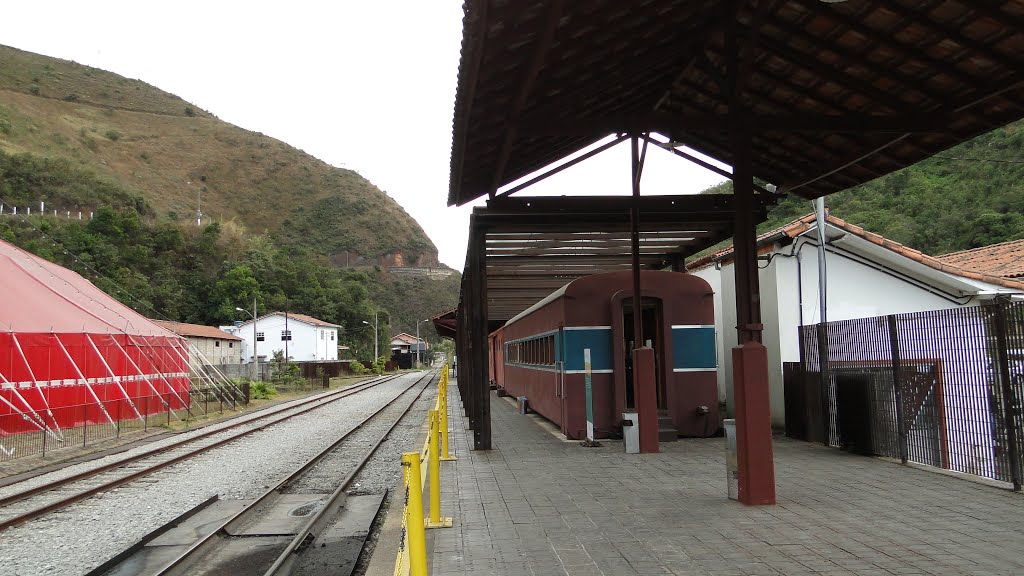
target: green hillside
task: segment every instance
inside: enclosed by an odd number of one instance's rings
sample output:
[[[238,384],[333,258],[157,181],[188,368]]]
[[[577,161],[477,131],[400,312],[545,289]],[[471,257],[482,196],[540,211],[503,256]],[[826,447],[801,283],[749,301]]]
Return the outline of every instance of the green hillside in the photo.
[[[0,217],[0,237],[71,268],[146,315],[204,324],[224,323],[244,318],[234,307],[251,308],[255,296],[260,312],[276,309],[306,313],[348,327],[359,326],[376,311],[382,312],[382,338],[399,331],[415,332],[415,321],[455,306],[459,276],[410,280],[391,276],[392,266],[438,268],[437,250],[420,226],[391,198],[355,172],[331,166],[277,140],[224,123],[198,107],[140,81],[85,66],[0,46],[0,199],[5,205],[5,216]],[[354,330],[342,339],[360,351],[372,351],[372,332]],[[12,206],[33,210],[31,217],[10,218]],[[198,227],[194,217],[201,196],[203,221]],[[39,215],[40,202],[45,203],[46,215]]]
[[[350,264],[387,265],[399,261],[411,266],[437,266],[436,248],[418,225],[394,200],[354,171],[333,167],[278,140],[222,122],[198,107],[147,84],[90,67],[0,46],[0,152],[30,161],[61,161],[94,174],[97,181],[118,185],[128,193],[145,199],[156,217],[193,219],[200,201],[203,214],[218,222],[232,221],[255,233],[267,234],[284,244],[307,245],[329,257],[346,252]],[[37,205],[41,199],[57,210],[96,209],[106,200],[40,184],[2,187],[5,201],[16,205]]]
[[[859,186],[830,195],[825,201],[833,215],[930,255],[936,255],[1024,238],[1024,121],[1019,121],[976,138],[914,165]],[[811,202],[790,194],[770,210],[767,221],[759,227],[759,232],[765,232],[812,212]],[[705,191],[705,193],[731,193],[731,183],[725,183]]]

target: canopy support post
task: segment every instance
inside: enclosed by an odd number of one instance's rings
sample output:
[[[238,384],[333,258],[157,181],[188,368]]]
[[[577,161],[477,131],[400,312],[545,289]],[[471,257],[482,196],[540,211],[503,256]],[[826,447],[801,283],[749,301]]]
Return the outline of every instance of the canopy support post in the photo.
[[[472,419],[474,435],[474,450],[488,450],[492,448],[491,438],[490,389],[487,370],[488,344],[487,279],[486,256],[486,231],[473,214],[470,226],[470,257],[472,294],[469,304],[471,330],[468,354],[472,356],[471,371],[467,373],[470,379],[469,386],[475,388],[472,410]]]
[[[757,26],[741,48],[739,39],[738,18],[740,0],[731,0],[730,9],[737,17],[731,19],[726,36],[730,101],[729,108],[729,135],[733,166],[732,175],[735,204],[734,238],[736,301],[738,345],[732,349],[733,375],[737,444],[738,497],[745,505],[771,505],[776,503],[772,439],[771,435],[767,351],[763,344],[756,246],[756,202],[754,196],[752,156],[752,135],[743,98],[752,63],[757,35]],[[761,0],[762,9],[766,0]]]

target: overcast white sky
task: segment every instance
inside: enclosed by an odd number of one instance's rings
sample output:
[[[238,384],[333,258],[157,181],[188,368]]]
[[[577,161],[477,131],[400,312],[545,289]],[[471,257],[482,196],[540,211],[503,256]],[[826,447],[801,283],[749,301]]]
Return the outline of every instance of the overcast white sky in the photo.
[[[277,138],[331,164],[355,170],[392,196],[418,221],[438,248],[441,262],[461,271],[464,264],[470,207],[447,208],[452,120],[461,42],[462,0],[423,0],[247,2],[182,0],[173,2],[34,0],[4,3],[0,43],[28,51],[71,60],[141,80],[175,94],[233,124]],[[573,194],[629,194],[629,146],[620,145],[538,185],[531,193],[550,195]],[[695,193],[724,179],[660,150],[649,151],[642,184],[643,194]]]

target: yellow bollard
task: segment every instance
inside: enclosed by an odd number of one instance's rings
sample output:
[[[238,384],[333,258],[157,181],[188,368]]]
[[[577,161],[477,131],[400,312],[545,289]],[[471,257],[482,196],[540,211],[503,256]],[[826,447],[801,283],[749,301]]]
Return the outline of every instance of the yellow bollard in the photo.
[[[429,429],[429,453],[428,468],[430,488],[430,515],[425,527],[434,528],[452,527],[453,523],[452,518],[441,518],[440,513],[440,483],[438,437],[438,432],[440,420],[437,410],[429,410]]]
[[[447,379],[446,377],[443,382],[443,386],[440,392],[441,405],[439,411],[440,413],[439,426],[441,434],[441,448],[442,452],[441,457],[441,461],[454,461],[458,459],[450,455],[449,452],[448,412]]]
[[[410,560],[410,576],[427,576],[427,567],[424,526],[421,519],[423,515],[422,488],[420,472],[420,461],[418,452],[407,452],[402,455],[402,467],[410,467],[407,485],[407,499],[405,509],[406,521]]]

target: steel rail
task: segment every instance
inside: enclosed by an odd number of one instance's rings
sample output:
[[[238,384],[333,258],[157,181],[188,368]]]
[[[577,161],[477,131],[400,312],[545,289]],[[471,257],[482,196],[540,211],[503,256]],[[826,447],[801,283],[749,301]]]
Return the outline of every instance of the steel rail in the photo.
[[[429,386],[436,371],[432,371],[427,384],[416,396],[369,450],[355,467],[342,481],[338,488],[330,495],[325,503],[304,525],[270,568],[265,572],[264,576],[277,576],[291,573],[292,564],[298,556],[316,537],[315,533],[319,532],[330,519],[326,514],[333,506],[335,502],[354,480],[371,458],[394,429],[405,417]]]
[[[363,425],[396,402],[411,389],[426,379],[425,390],[433,378],[435,371],[431,372],[417,380],[391,400],[365,418],[330,445],[250,503],[224,521],[214,530],[191,545],[178,556],[159,569],[153,576],[169,576],[175,574],[188,574],[196,561],[209,552],[215,542],[226,536],[230,536],[229,527],[241,521],[244,517],[260,507],[266,500],[303,475],[306,470],[332,452],[351,435],[360,429]],[[332,493],[330,499],[332,503],[338,496]],[[330,506],[325,504],[321,510]]]
[[[10,518],[0,522],[0,531],[19,525],[100,493],[122,485],[184,460],[289,419],[298,416],[369,389],[398,377],[395,375],[376,379],[326,395],[302,401],[272,413],[212,430],[190,438],[100,467],[92,469],[0,499],[0,506],[19,501],[85,479],[170,450],[224,431],[250,424],[255,420],[276,416],[300,406],[308,406],[298,411],[293,412],[171,459],[139,470],[130,474]]]

